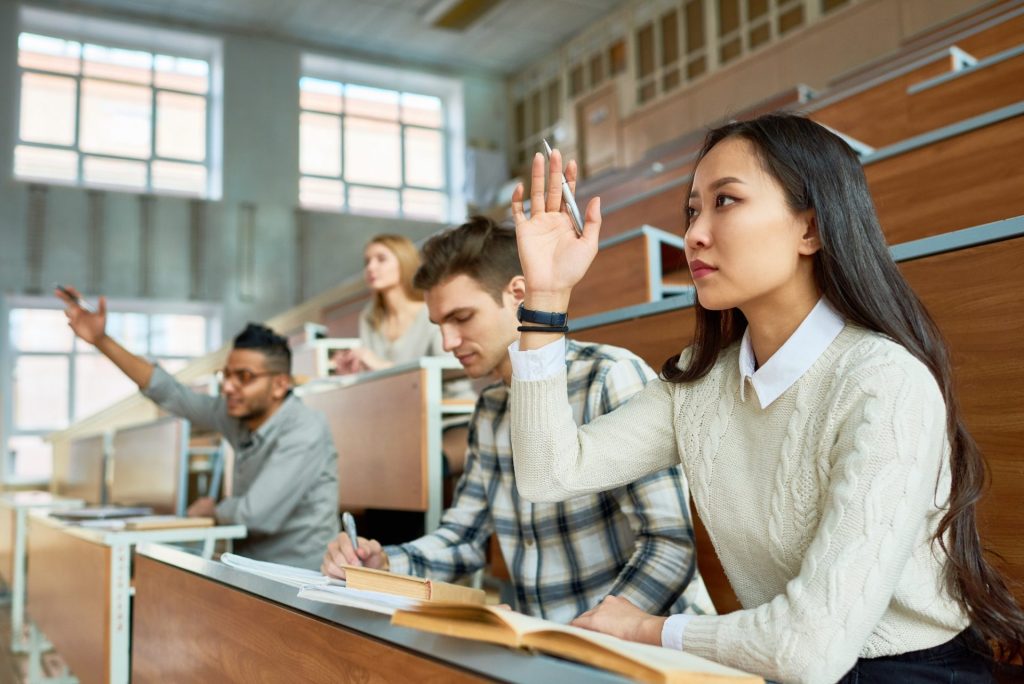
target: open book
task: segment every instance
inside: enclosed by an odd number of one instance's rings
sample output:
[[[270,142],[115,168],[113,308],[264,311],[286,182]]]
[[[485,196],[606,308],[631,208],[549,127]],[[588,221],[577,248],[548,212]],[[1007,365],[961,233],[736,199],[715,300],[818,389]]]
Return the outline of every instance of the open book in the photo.
[[[484,604],[486,596],[484,590],[443,582],[363,567],[345,565],[347,588],[383,593],[400,596],[421,601],[435,601],[476,604]]]
[[[295,587],[300,588],[314,585],[319,586],[331,584],[343,585],[344,581],[334,579],[315,571],[293,566],[257,560],[230,553],[223,553],[219,560],[230,567]]]
[[[718,664],[688,653],[626,641],[604,634],[551,622],[492,606],[445,603],[425,603],[413,609],[397,610],[392,617],[392,624],[457,637],[540,651],[618,673],[643,682],[678,684],[733,684],[763,682],[762,678]]]

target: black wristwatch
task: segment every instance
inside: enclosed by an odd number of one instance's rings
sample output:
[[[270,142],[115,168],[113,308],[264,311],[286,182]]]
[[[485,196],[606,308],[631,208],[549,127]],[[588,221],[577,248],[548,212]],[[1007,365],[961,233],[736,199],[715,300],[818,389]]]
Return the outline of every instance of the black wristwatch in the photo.
[[[517,319],[522,322],[554,327],[566,327],[568,317],[566,312],[559,313],[555,312],[537,311],[525,308],[524,304],[520,303],[517,312]]]

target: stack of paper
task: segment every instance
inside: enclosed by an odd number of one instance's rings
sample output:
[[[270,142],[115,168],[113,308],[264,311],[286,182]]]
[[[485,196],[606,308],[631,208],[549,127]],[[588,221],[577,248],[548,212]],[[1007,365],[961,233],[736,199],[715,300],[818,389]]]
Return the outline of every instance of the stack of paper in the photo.
[[[220,558],[221,562],[230,567],[295,587],[300,588],[308,586],[344,585],[344,581],[331,578],[319,572],[292,566],[256,560],[225,552]]]

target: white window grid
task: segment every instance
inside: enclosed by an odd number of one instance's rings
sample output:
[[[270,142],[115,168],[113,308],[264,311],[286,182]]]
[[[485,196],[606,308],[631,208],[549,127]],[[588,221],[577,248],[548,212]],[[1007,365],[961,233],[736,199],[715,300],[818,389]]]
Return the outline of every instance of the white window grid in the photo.
[[[171,54],[165,51],[153,52],[137,45],[112,41],[81,40],[69,36],[33,31],[25,31],[18,34],[30,34],[79,44],[79,68],[76,74],[25,67],[18,63],[15,85],[18,128],[15,145],[74,152],[77,156],[76,180],[72,182],[37,176],[17,177],[21,180],[51,184],[114,190],[140,193],[139,189],[113,184],[86,181],[84,175],[84,162],[86,157],[144,163],[146,168],[145,194],[197,196],[193,193],[164,189],[155,190],[152,181],[152,167],[155,160],[203,167],[206,171],[206,188],[198,197],[209,198],[212,179],[211,158],[213,111],[211,106],[210,87],[213,77],[211,60],[189,55]],[[80,149],[82,102],[81,92],[83,80],[146,88],[150,88],[150,153],[148,157],[134,157],[87,151]],[[20,112],[22,78],[24,74],[34,74],[75,80],[74,140],[70,146],[26,140],[21,137]],[[203,98],[206,112],[204,161],[200,163],[196,160],[157,155],[157,105],[160,92]],[[84,74],[84,48],[86,44],[107,48],[128,50],[147,53],[151,58],[150,74],[152,83],[145,84],[134,81]],[[157,55],[203,61],[207,64],[207,89],[205,93],[156,85],[156,59]]]
[[[12,310],[61,310],[50,298],[24,297],[10,297],[1,309],[0,331],[3,335],[1,347],[6,349],[6,361],[0,369],[0,383],[4,396],[11,399],[3,403],[2,440],[0,444],[4,456],[0,463],[4,483],[17,482],[12,476],[15,456],[8,451],[8,444],[12,437],[43,437],[74,423],[76,419],[76,360],[82,356],[100,354],[92,346],[75,337],[70,350],[62,351],[23,349],[16,349],[11,342],[10,319]],[[20,357],[66,358],[68,371],[67,391],[68,395],[67,415],[62,426],[41,428],[21,428],[15,423],[14,406],[14,370]],[[155,306],[150,303],[108,301],[108,310],[121,314],[141,314],[147,317],[146,351],[138,354],[157,363],[164,361],[190,360],[202,356],[185,354],[163,355],[151,354],[154,344],[154,328],[152,321],[154,316],[170,314],[202,315],[206,321],[205,353],[209,353],[220,343],[221,317],[219,307],[191,302],[179,305],[167,304]]]
[[[398,218],[406,218],[403,191],[414,190],[440,193],[446,197],[446,203],[451,204],[450,190],[451,182],[448,160],[449,138],[447,130],[447,105],[441,97],[441,125],[437,127],[406,123],[403,119],[401,100],[402,94],[419,95],[423,93],[385,88],[373,84],[353,82],[342,82],[310,75],[309,77],[333,82],[342,86],[342,112],[338,113],[300,107],[300,113],[309,113],[321,116],[338,118],[340,122],[340,141],[338,153],[340,157],[340,175],[324,175],[300,171],[300,178],[311,178],[341,182],[343,186],[343,203],[341,211],[351,214],[349,197],[352,188],[361,188],[396,192],[398,196]],[[350,181],[346,178],[345,155],[346,122],[349,117],[356,119],[399,125],[400,129],[399,159],[401,174],[401,182],[398,187]],[[440,133],[442,144],[442,158],[444,183],[439,187],[426,187],[408,183],[406,179],[406,131],[416,129]],[[398,120],[370,116],[365,114],[350,115],[345,106],[345,88],[350,85],[360,86],[393,92],[398,95],[399,105],[399,113]],[[320,204],[306,208],[322,210]],[[450,206],[445,213],[450,213]]]

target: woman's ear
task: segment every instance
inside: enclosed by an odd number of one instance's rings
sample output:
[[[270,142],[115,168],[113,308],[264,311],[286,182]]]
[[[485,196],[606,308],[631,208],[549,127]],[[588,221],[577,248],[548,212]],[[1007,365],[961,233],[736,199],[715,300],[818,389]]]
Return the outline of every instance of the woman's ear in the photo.
[[[821,245],[820,234],[816,214],[813,209],[807,212],[804,224],[805,229],[800,241],[799,250],[800,254],[806,256],[811,256],[821,249]]]

